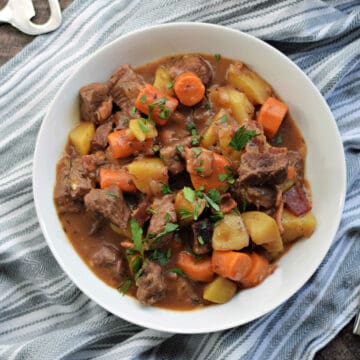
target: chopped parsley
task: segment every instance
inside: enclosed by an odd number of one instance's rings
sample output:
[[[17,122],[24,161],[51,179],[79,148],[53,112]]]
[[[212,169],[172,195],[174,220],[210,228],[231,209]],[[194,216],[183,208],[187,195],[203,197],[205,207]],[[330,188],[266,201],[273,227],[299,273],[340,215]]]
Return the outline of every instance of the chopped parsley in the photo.
[[[178,275],[184,278],[186,278],[186,276],[182,269],[178,268],[173,268],[175,269],[169,269],[168,272],[177,274]]]
[[[133,106],[130,113],[131,113],[132,116],[135,116],[137,111],[136,107],[134,106]]]
[[[216,189],[211,189],[209,192],[209,197],[217,204],[219,204],[221,200],[221,196],[219,191]]]
[[[211,110],[211,106],[209,102],[206,102],[205,105],[205,109],[207,110]]]
[[[254,137],[259,135],[255,130],[251,130],[247,131],[244,125],[235,131],[235,132],[229,144],[228,145],[238,151],[239,151],[244,148],[247,143]]]
[[[215,222],[215,223],[224,218],[224,216],[223,212],[220,211],[216,211],[211,215],[210,216],[211,221]]]
[[[169,89],[173,88],[174,84],[173,82],[167,82],[166,85],[167,88]]]
[[[168,213],[166,213],[164,217],[164,219],[167,223],[170,219],[170,214]]]
[[[132,218],[130,221],[130,226],[132,237],[135,247],[136,250],[141,253],[142,257],[144,256],[144,250],[142,240],[143,230],[135,219]]]
[[[152,148],[152,150],[155,154],[160,151],[160,149],[159,145],[154,145]]]
[[[154,250],[149,256],[150,260],[160,262],[158,263],[162,266],[166,266],[168,262],[168,260],[171,255],[170,253],[170,256],[168,256],[162,252],[158,250]],[[170,248],[169,250],[171,250]]]
[[[154,209],[150,207],[149,206],[146,210],[146,212],[147,212],[153,215],[157,213],[157,210]]]
[[[278,132],[275,138],[275,144],[278,145],[282,144],[283,140],[281,134],[279,133]]]
[[[193,217],[194,213],[193,211],[182,208],[180,208],[179,211],[180,217],[181,215],[181,220],[183,220]]]
[[[149,129],[144,125],[142,120],[138,120],[137,123],[139,127],[142,131],[144,133],[149,133],[150,131],[150,129]]]
[[[142,264],[142,260],[139,256],[135,256],[133,261],[131,263],[131,269],[133,274],[139,273],[138,272],[141,268]]]
[[[247,208],[247,203],[245,199],[243,199],[242,202],[242,212],[245,212]]]
[[[201,235],[199,235],[197,239],[200,245],[204,245],[204,241]]]
[[[231,184],[234,184],[235,181],[234,176],[232,170],[230,166],[226,165],[225,168],[227,172],[226,174],[220,174],[218,175],[218,179],[222,182],[226,181]]]
[[[204,169],[202,167],[199,167],[195,168],[196,172],[200,175],[202,175],[204,173]]]
[[[226,123],[227,121],[227,116],[225,113],[225,116],[224,114],[220,120],[221,123]]]
[[[181,144],[177,144],[176,147],[177,151],[181,154],[183,153],[184,149],[184,148]]]
[[[164,194],[171,194],[172,192],[172,191],[168,183],[164,183],[162,184],[161,193]]]
[[[192,131],[190,130],[196,129],[195,124],[196,123],[191,122],[187,124],[186,127],[188,131]]]
[[[196,200],[195,199],[196,194],[194,190],[189,187],[185,186],[183,189],[183,192],[185,199],[191,203],[192,203]]]
[[[200,148],[193,148],[192,150],[196,158],[202,153],[202,149]]]
[[[118,198],[118,195],[110,191],[106,191],[105,194],[105,195],[109,197]]]
[[[146,94],[142,95],[140,98],[140,102],[143,104],[147,103],[146,102],[146,98],[147,98]]]
[[[191,144],[195,146],[199,145],[199,141],[194,135],[191,139]]]
[[[152,241],[153,243],[158,241],[159,240],[164,236],[177,230],[178,230],[179,226],[178,224],[172,223],[167,223],[165,226],[163,231],[157,234],[149,234],[149,238],[152,238]]]
[[[132,284],[132,280],[130,279],[125,280],[124,282],[120,283],[118,287],[117,288],[118,291],[124,295],[127,293],[130,288]]]
[[[214,56],[216,61],[218,61],[216,62],[220,61],[221,57],[221,54],[215,54]]]

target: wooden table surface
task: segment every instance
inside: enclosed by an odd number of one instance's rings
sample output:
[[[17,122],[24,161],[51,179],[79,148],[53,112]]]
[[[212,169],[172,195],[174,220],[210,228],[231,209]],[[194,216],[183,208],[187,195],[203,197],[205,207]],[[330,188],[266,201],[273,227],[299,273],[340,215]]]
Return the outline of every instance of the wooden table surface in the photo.
[[[315,360],[360,360],[360,336],[352,335],[352,327],[354,322],[353,318],[348,325],[323,349],[316,354]],[[24,34],[7,24],[0,24],[0,66],[18,53],[21,49],[34,39],[34,37],[29,35]],[[32,0],[36,9],[36,16],[33,20],[38,23],[42,23],[46,21],[49,15],[49,11],[47,1],[43,0]],[[60,0],[61,8],[64,9],[71,4],[72,0]],[[6,4],[7,0],[0,0],[0,9]]]

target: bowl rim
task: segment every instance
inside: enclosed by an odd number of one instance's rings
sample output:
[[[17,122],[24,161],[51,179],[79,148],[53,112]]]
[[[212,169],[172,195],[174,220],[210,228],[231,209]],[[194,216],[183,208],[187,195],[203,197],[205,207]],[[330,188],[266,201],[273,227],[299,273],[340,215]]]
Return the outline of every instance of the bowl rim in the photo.
[[[245,324],[251,321],[259,318],[277,308],[288,300],[306,284],[319,267],[329,250],[333,242],[340,224],[344,207],[346,191],[346,165],[344,149],[340,133],[333,115],[327,103],[319,90],[310,79],[304,71],[284,54],[274,47],[262,40],[250,34],[224,26],[215,24],[195,22],[174,22],[144,27],[127,33],[113,40],[100,48],[80,62],[78,65],[57,91],[54,97],[48,106],[42,122],[37,136],[34,154],[32,174],[33,185],[32,183],[35,208],[41,230],[52,253],[61,268],[77,287],[90,299],[114,315],[139,326],[172,333],[181,333],[185,334],[206,333],[228,329]],[[308,84],[318,96],[324,107],[331,122],[332,129],[337,136],[336,140],[341,150],[341,164],[339,164],[340,174],[342,186],[339,192],[340,198],[336,213],[336,222],[333,222],[334,230],[331,241],[329,240],[321,255],[317,259],[316,264],[313,271],[299,283],[300,285],[285,298],[281,301],[264,309],[261,313],[249,320],[243,321],[235,318],[226,320],[225,324],[217,324],[210,329],[195,329],[192,326],[179,328],[171,324],[167,324],[167,326],[158,326],[146,321],[134,320],[129,314],[116,314],[109,306],[98,299],[94,299],[93,294],[89,293],[86,287],[74,277],[72,272],[68,270],[61,255],[57,250],[50,238],[46,223],[42,216],[42,210],[40,205],[39,194],[40,190],[39,183],[39,171],[37,171],[37,165],[41,150],[40,145],[40,140],[43,136],[45,124],[48,120],[50,111],[60,96],[63,90],[76,76],[80,69],[87,65],[92,59],[113,46],[117,43],[136,35],[147,32],[149,30],[173,28],[191,27],[195,30],[199,28],[210,28],[240,35],[252,41],[261,43],[261,46],[265,47],[274,52],[289,64],[296,71],[300,71]],[[160,309],[165,311],[169,311],[169,309]],[[84,260],[78,255],[81,261]],[[74,247],[73,251],[77,253]]]

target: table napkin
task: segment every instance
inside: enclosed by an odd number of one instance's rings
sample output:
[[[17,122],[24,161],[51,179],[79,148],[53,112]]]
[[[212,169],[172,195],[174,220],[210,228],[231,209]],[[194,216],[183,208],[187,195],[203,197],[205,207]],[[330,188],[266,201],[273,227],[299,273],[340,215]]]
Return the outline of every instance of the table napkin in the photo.
[[[144,1],[76,0],[63,14],[63,24],[57,31],[38,37],[19,54],[0,68],[0,359],[44,360],[49,359],[189,359],[292,359],[311,359],[318,350],[326,345],[355,314],[360,296],[360,211],[359,207],[360,187],[360,1],[319,0],[305,1],[251,1],[227,0],[178,1],[174,0]],[[175,21],[209,22],[244,31],[267,41],[282,51],[305,71],[325,97],[336,119],[345,149],[347,169],[347,189],[346,202],[341,224],[331,248],[318,270],[303,288],[277,309],[246,325],[220,332],[196,335],[181,335],[141,328],[112,315],[92,301],[78,289],[61,269],[53,257],[40,230],[34,207],[32,188],[32,163],[36,137],[47,108],[57,91],[82,60],[104,45],[130,31],[151,25]]]

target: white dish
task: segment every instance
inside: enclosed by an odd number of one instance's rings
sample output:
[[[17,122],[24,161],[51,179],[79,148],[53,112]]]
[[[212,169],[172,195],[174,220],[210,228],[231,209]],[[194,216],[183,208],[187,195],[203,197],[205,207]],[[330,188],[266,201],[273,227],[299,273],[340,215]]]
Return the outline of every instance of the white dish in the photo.
[[[217,331],[244,324],[261,316],[272,310],[288,299],[305,284],[316,270],[325,256],[333,240],[340,221],[344,202],[346,183],[344,152],[335,121],[323,97],[304,73],[283,54],[260,40],[244,33],[215,25],[195,23],[176,23],[157,26],[136,31],[120,38],[101,49],[84,62],[62,87],[50,105],[38,135],[34,161],[33,186],[36,209],[41,227],[49,246],[58,262],[64,270],[83,292],[107,310],[120,317],[142,326],[176,333],[196,333]],[[306,169],[307,177],[311,184],[313,195],[313,211],[319,223],[312,237],[298,242],[279,261],[277,271],[259,286],[239,292],[229,303],[193,311],[175,311],[151,307],[144,307],[136,300],[128,296],[123,296],[96,277],[81,259],[72,246],[62,228],[53,203],[56,163],[64,149],[69,131],[78,121],[78,92],[80,87],[91,82],[106,81],[114,70],[124,62],[135,66],[149,62],[171,54],[192,52],[213,54],[219,53],[226,57],[242,60],[269,82],[280,96],[288,105],[306,141],[308,150]]]

